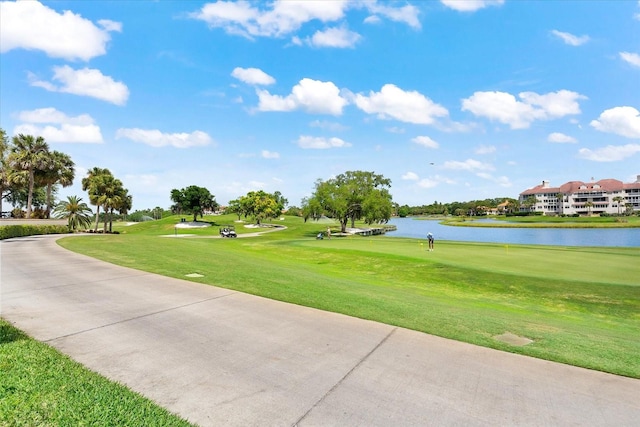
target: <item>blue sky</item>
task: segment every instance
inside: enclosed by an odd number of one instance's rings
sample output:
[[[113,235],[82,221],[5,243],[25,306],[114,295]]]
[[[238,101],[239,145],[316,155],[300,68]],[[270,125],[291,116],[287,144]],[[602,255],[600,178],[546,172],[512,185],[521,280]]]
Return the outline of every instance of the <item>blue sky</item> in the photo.
[[[194,185],[207,187],[222,205],[252,190],[279,191],[295,206],[312,193],[315,183],[349,170],[372,171],[391,179],[394,202],[411,205],[513,196],[548,179],[554,187],[568,181],[613,178],[632,183],[640,172],[640,1],[547,1],[503,0],[210,2],[194,1],[94,1],[0,1],[0,125],[11,135],[22,133],[43,135],[53,149],[70,154],[77,167],[76,185],[61,190],[59,196],[76,195],[86,198],[79,185],[88,168],[108,167],[133,195],[134,209],[170,207],[169,190]]]

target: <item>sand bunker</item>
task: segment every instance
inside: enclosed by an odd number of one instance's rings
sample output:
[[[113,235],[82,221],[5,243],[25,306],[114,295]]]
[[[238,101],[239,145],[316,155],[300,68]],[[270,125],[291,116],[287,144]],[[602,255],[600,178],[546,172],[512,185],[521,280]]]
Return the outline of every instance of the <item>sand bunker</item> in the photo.
[[[211,224],[204,222],[193,221],[189,222],[181,222],[175,225],[176,228],[202,228],[209,227],[212,225]]]
[[[494,338],[500,341],[516,346],[522,346],[527,345],[533,342],[533,340],[523,337],[518,336],[509,332],[506,332],[500,335],[494,336]]]

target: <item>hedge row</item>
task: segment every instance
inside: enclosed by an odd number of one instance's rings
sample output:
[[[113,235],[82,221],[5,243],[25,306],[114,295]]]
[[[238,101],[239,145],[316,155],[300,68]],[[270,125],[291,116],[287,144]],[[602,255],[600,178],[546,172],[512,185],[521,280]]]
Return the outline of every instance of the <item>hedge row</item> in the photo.
[[[536,211],[532,212],[514,212],[506,213],[506,217],[516,216],[517,217],[536,216],[543,216],[543,212],[539,211]]]
[[[57,234],[65,234],[70,232],[66,225],[8,225],[6,226],[0,226],[0,240],[18,237],[22,237],[34,235]]]

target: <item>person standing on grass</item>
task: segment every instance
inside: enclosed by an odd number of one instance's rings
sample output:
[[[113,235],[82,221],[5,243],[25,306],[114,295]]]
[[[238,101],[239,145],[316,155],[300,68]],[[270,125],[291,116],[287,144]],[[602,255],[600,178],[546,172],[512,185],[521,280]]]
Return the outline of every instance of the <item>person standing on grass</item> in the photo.
[[[327,238],[330,239],[331,239],[331,230],[329,226],[327,229]]]
[[[429,248],[429,251],[433,251],[434,247],[434,237],[432,233],[430,231],[427,235]]]

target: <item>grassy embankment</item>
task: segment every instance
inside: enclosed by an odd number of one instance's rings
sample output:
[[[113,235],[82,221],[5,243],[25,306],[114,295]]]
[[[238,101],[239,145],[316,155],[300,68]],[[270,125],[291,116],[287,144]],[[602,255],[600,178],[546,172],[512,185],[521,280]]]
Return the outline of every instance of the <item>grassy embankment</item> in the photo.
[[[112,382],[97,374],[88,370],[47,345],[33,340],[0,318],[0,426],[186,426],[191,426],[189,423],[161,408],[149,400],[116,383]]]
[[[514,216],[506,217],[508,216],[502,216],[476,217],[450,217],[442,218],[443,224],[455,226],[486,227],[510,227],[533,228],[640,228],[640,217],[636,216],[622,217],[616,217],[612,216],[604,217],[570,217],[548,216],[526,216],[522,217]],[[482,221],[489,219],[493,221]]]
[[[119,229],[122,234],[60,239],[61,246],[114,263],[181,279],[194,272],[205,276],[189,280],[250,293],[274,299],[378,321],[484,346],[627,376],[640,378],[640,248],[560,247],[439,242],[435,252],[427,252],[422,240],[384,237],[356,237],[314,240],[316,233],[326,229],[327,224],[309,223],[290,217],[277,223],[288,226],[286,230],[246,239],[210,239],[218,234],[218,228],[179,230],[201,238],[163,238],[158,236],[175,234],[176,217]],[[524,346],[513,346],[494,338],[506,332],[531,339],[534,343]],[[209,219],[220,224],[233,222],[234,217]],[[238,233],[256,231],[237,226]]]

